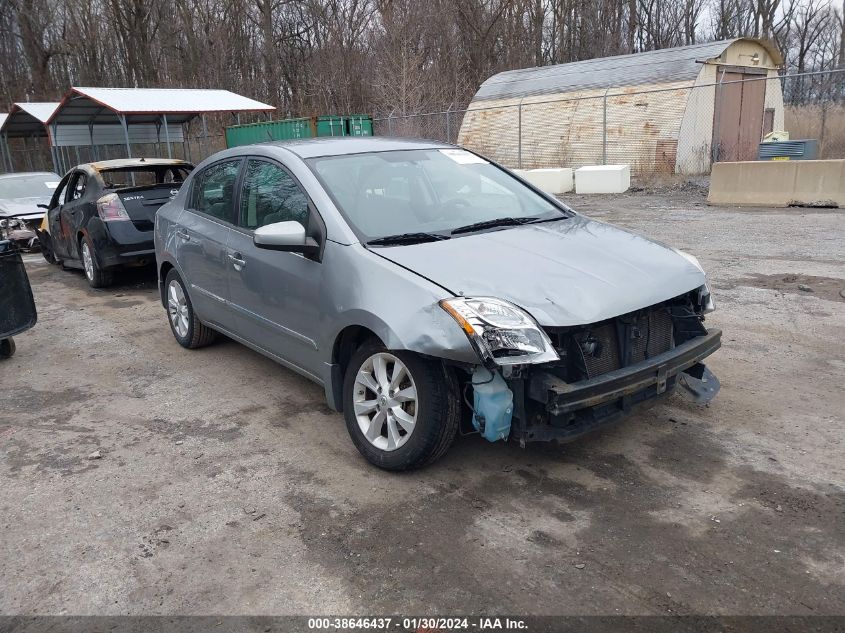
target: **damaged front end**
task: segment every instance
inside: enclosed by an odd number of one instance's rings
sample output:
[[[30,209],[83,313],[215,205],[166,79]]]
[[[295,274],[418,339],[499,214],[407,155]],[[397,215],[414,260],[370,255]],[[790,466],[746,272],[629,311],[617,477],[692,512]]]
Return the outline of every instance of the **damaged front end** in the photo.
[[[40,223],[40,219],[35,220],[20,218],[13,216],[0,217],[0,240],[7,240],[13,243],[17,249],[24,251],[33,252],[39,250],[40,243],[36,234],[36,229]]]
[[[517,307],[494,299],[458,299],[440,303],[462,326],[485,365],[474,370],[468,383],[473,389],[473,425],[488,441],[511,438],[523,444],[530,441],[570,440],[619,419],[637,407],[668,395],[680,385],[682,393],[698,403],[708,403],[719,391],[719,382],[701,361],[720,347],[721,331],[704,327],[704,313],[713,310],[709,292],[705,286],[666,301],[598,323],[568,327],[540,327]]]

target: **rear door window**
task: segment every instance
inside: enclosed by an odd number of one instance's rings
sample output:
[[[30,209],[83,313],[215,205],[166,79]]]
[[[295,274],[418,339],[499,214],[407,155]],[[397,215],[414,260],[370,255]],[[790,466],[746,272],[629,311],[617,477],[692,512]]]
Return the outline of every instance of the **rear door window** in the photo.
[[[287,221],[297,221],[307,228],[309,216],[308,198],[290,174],[277,164],[257,159],[249,159],[247,163],[240,202],[240,226],[252,230],[264,225]]]
[[[206,168],[194,181],[190,201],[190,207],[194,210],[226,222],[234,222],[235,187],[241,164],[241,159],[234,159],[216,163]]]

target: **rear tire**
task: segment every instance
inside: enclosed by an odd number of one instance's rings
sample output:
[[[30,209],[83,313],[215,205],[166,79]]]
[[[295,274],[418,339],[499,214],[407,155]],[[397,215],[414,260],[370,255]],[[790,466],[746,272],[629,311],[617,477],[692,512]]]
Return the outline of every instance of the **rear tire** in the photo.
[[[395,471],[411,470],[434,462],[446,452],[456,437],[460,419],[460,405],[457,381],[452,371],[439,362],[430,360],[409,352],[388,351],[378,340],[366,341],[352,356],[346,371],[343,388],[343,408],[348,431],[353,442],[363,456],[372,464],[386,470]]]
[[[6,359],[10,358],[14,355],[16,350],[16,346],[13,338],[9,337],[4,339],[0,339],[0,359]]]
[[[80,240],[80,254],[86,279],[92,288],[101,288],[106,287],[112,284],[114,278],[113,271],[100,268],[95,251],[94,246],[89,236],[85,235]]]
[[[195,349],[209,345],[216,340],[218,333],[201,322],[196,315],[183,282],[175,269],[171,269],[165,279],[165,300],[169,323],[175,339],[182,346],[188,349]]]

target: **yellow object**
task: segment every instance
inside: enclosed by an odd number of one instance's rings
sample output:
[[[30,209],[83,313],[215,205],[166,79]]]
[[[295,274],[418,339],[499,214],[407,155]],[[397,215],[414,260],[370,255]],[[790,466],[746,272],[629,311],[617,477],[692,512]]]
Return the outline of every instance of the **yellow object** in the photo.
[[[763,142],[776,142],[787,141],[791,138],[788,131],[777,130],[767,133],[763,138]]]

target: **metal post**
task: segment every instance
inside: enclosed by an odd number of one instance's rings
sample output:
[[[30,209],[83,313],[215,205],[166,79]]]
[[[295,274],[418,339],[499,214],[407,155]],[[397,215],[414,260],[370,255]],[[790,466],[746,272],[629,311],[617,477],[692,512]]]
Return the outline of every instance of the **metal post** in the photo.
[[[711,163],[719,162],[720,148],[719,142],[720,136],[720,118],[722,102],[721,99],[723,90],[722,85],[725,73],[725,69],[723,68],[720,75],[718,84],[716,88],[716,92],[714,120],[714,128],[712,136],[711,159]]]
[[[131,146],[128,131],[128,123],[126,119],[125,115],[118,115],[124,132],[124,136],[127,152],[127,157],[130,158],[132,157]],[[130,172],[133,187],[136,183],[134,172]]]
[[[23,138],[24,150],[25,157],[27,166],[29,171],[33,171],[32,156],[31,158],[29,147],[28,137],[24,136]]]
[[[124,115],[119,115],[119,119],[123,129],[124,134],[124,138],[127,151],[127,157],[131,159],[132,155],[130,141],[128,133],[128,125],[126,119]]]
[[[167,154],[169,159],[172,158],[172,154],[170,140],[167,117],[166,114],[162,114],[162,119],[165,132],[165,140],[167,147]]]
[[[201,115],[203,134],[204,139],[203,144],[203,148],[206,158],[210,154],[208,146],[208,134],[206,118],[205,114]]]
[[[602,149],[602,164],[605,165],[607,164],[607,94],[609,88],[605,90],[603,97],[603,124],[602,128],[603,132]]]
[[[88,125],[89,131],[90,150],[91,154],[92,160],[97,160],[93,134],[93,120],[91,120]]]
[[[190,149],[189,124],[186,128],[186,123],[182,123],[183,145],[183,156],[188,162],[192,162]]]
[[[451,106],[448,107],[445,113],[446,119],[446,141],[451,143],[451,137],[450,114],[450,110]]]
[[[57,174],[61,175],[64,173],[61,172],[56,150],[57,124],[53,123],[48,130],[48,142],[50,146],[51,155],[53,160],[54,170]]]
[[[522,167],[522,100],[521,98],[518,107],[518,168],[521,169]]]
[[[3,151],[3,166],[11,172],[16,170],[12,164],[12,153],[9,149],[9,145],[6,141],[7,137],[4,133],[2,141],[3,141],[0,145],[2,145]]]
[[[9,168],[10,172],[14,172],[15,170],[14,162],[12,153],[8,143],[8,137],[5,133],[3,136],[3,140],[9,164]]]
[[[60,166],[57,153],[57,148],[51,144],[50,146],[50,150],[54,168],[54,171],[61,176],[63,173]]]

